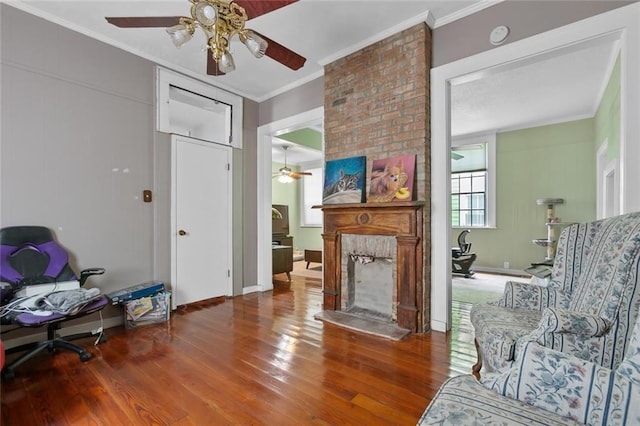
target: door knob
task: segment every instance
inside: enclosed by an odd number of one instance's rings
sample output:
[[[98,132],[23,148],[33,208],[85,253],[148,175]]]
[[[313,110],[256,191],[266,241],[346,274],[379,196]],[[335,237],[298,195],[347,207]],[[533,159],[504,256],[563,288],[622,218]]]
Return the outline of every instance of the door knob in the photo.
[[[178,231],[178,234],[181,236],[183,236],[187,234],[187,232],[186,231],[181,229],[181,230]]]

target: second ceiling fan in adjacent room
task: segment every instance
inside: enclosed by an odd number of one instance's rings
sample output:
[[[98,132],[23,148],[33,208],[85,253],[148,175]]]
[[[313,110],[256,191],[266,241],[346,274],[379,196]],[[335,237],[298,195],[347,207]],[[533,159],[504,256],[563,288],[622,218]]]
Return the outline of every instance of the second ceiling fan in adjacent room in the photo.
[[[309,172],[297,172],[293,170],[287,166],[287,150],[291,147],[288,145],[283,145],[282,148],[284,151],[284,167],[280,168],[279,171],[273,173],[272,178],[278,178],[278,181],[282,183],[289,183],[306,175],[313,175]]]

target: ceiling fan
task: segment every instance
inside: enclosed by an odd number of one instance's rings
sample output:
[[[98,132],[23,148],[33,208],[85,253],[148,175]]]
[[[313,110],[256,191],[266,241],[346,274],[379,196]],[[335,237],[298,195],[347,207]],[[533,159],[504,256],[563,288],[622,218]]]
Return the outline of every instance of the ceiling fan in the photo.
[[[299,0],[274,0],[270,1],[256,0],[188,0],[191,4],[190,13],[192,17],[180,16],[158,17],[151,16],[143,17],[105,17],[108,22],[120,28],[139,28],[164,27],[178,49],[192,38],[197,27],[203,31],[207,39],[207,74],[215,76],[223,75],[235,69],[235,64],[229,49],[229,45],[233,36],[238,35],[240,40],[257,59],[265,55],[294,70],[300,69],[306,61],[304,57],[268,38],[256,32],[245,28],[246,21],[265,14],[298,1]]]
[[[287,167],[287,150],[291,147],[287,145],[283,145],[282,147],[284,151],[284,167],[280,168],[278,172],[274,172],[272,178],[277,178],[282,183],[291,183],[294,179],[298,179],[303,176],[308,175],[313,175],[309,172],[297,172],[292,170],[291,168]]]

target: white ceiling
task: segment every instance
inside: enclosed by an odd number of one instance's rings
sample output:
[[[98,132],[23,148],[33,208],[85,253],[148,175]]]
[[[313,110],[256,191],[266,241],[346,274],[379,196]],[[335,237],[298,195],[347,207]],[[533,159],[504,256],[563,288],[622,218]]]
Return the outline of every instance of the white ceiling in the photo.
[[[192,40],[178,50],[174,46],[163,28],[144,28],[122,29],[106,23],[105,16],[190,16],[188,0],[166,0],[56,1],[8,0],[8,3],[34,14],[53,21],[187,74],[203,79],[238,94],[259,102],[322,75],[324,65],[374,42],[421,22],[443,22],[455,13],[467,14],[493,3],[470,1],[424,1],[302,0],[248,21],[247,28],[253,29],[307,58],[306,65],[296,72],[267,57],[255,59],[235,36],[230,48],[236,64],[236,71],[220,77],[206,76],[206,53],[201,49],[207,43],[202,33],[196,34]],[[462,12],[471,6],[471,11]]]
[[[609,79],[618,53],[618,40],[613,36],[598,39],[550,52],[535,58],[462,78],[451,86],[452,136],[458,137],[484,133],[505,131],[594,117]]]
[[[297,71],[293,71],[267,57],[255,60],[240,42],[231,43],[237,70],[222,77],[207,77],[205,52],[201,50],[205,42],[204,37],[196,37],[180,49],[176,49],[163,28],[141,29],[121,29],[107,23],[104,16],[168,16],[189,15],[188,0],[35,1],[4,0],[9,4],[138,55],[175,70],[209,82],[222,88],[259,102],[323,75],[324,65],[420,22],[427,22],[434,28],[492,5],[497,1],[368,0],[303,0],[249,21],[247,26],[282,44],[307,58],[305,66]],[[456,136],[498,130],[506,130],[563,121],[592,115],[601,96],[615,58],[616,44],[610,40],[550,54],[542,60],[488,72],[456,82],[452,87],[452,134]]]
[[[282,147],[287,146],[286,155],[287,164],[296,166],[315,161],[322,165],[323,155],[322,151],[311,148],[285,140],[274,137],[272,140],[272,162],[285,163],[285,151]]]

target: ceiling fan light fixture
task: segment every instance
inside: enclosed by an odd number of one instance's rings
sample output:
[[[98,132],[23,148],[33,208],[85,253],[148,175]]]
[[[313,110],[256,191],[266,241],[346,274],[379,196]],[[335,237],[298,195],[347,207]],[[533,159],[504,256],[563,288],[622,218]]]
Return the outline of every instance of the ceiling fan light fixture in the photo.
[[[220,61],[219,59],[218,64],[219,70],[226,74],[235,70],[235,64],[233,58],[233,57],[230,52],[226,51],[221,55]]]
[[[176,48],[179,48],[185,44],[192,39],[193,34],[193,30],[187,26],[183,24],[180,24],[167,28],[166,31],[169,35]]]
[[[206,27],[210,27],[215,25],[218,17],[218,12],[216,7],[212,4],[207,1],[201,1],[194,4],[193,15],[196,20],[201,24]]]
[[[263,57],[266,52],[268,45],[267,41],[253,32],[248,30],[243,32],[239,34],[240,39],[245,45],[252,54],[257,58]]]
[[[190,4],[190,16],[158,16],[106,17],[107,22],[120,28],[165,28],[175,46],[179,48],[192,39],[198,28],[202,31],[207,39],[207,49],[210,49],[212,56],[207,58],[207,75],[220,76],[235,70],[235,62],[228,50],[233,37],[237,36],[240,40],[256,58],[267,56],[293,70],[298,70],[304,65],[306,58],[267,38],[245,28],[247,21],[298,1],[294,0],[275,1],[269,0],[187,0]],[[245,8],[249,8],[249,14]]]
[[[287,175],[281,175],[278,177],[278,181],[282,183],[290,183],[294,181],[294,180],[291,176]]]

